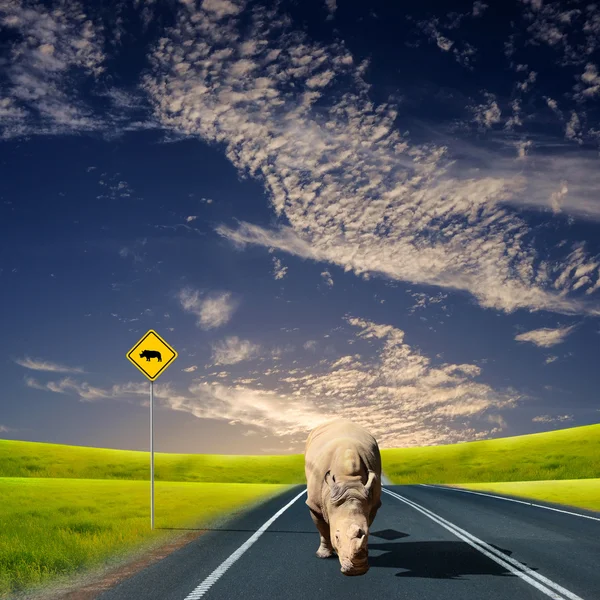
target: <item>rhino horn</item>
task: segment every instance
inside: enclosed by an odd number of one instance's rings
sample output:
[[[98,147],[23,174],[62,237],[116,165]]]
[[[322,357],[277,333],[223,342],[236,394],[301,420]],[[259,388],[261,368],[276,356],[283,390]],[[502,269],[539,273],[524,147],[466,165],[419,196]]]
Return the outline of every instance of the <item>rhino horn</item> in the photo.
[[[368,539],[366,535],[365,536],[353,538],[352,543],[354,546],[354,552],[358,554],[359,553],[367,549],[368,541]]]

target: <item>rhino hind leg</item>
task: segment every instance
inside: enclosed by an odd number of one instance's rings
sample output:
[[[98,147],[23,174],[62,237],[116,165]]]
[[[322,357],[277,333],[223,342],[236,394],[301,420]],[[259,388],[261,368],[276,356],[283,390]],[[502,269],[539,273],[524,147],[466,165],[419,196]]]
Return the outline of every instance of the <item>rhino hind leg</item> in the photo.
[[[335,553],[330,540],[330,530],[328,525],[323,518],[320,517],[311,510],[310,513],[311,517],[319,532],[320,536],[320,544],[316,554],[317,557],[322,558],[329,558]]]

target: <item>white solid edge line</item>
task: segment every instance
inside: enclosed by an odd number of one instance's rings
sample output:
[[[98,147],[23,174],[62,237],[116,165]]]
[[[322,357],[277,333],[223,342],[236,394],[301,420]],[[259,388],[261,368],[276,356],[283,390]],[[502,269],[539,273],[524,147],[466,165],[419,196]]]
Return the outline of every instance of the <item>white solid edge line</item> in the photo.
[[[570,515],[597,521],[600,521],[600,518],[571,511],[564,510],[515,499],[496,495],[488,493],[479,492],[460,488],[449,487],[426,484],[419,484],[420,486],[453,491],[456,491],[489,497],[523,504]]]
[[[262,534],[273,522],[305,493],[308,489],[305,489],[295,497],[268,520],[241,546],[235,551],[218,567],[195,588],[191,593],[186,596],[185,600],[196,600],[202,597],[212,586],[243,554],[247,550],[255,543]]]
[[[455,535],[489,558],[505,568],[554,600],[563,600],[565,596],[571,600],[583,600],[582,598],[549,579],[533,571],[518,561],[501,553],[488,544],[428,509],[396,493],[384,488],[383,491],[417,510]],[[556,593],[560,592],[562,596]]]

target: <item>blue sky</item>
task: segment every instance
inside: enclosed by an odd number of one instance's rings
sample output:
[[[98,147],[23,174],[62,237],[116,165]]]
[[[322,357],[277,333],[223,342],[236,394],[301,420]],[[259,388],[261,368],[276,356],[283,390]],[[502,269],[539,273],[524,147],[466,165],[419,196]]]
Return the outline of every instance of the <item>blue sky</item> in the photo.
[[[135,449],[148,448],[148,383],[124,356],[150,327],[158,331],[180,354],[155,385],[157,450],[177,452],[256,453],[302,452],[309,429],[340,414],[368,426],[383,447],[442,444],[523,434],[598,422],[600,303],[599,172],[600,6],[577,2],[422,2],[408,10],[387,2],[359,3],[332,0],[267,3],[227,0],[89,3],[0,1],[0,280],[3,287],[0,434],[4,438]]]

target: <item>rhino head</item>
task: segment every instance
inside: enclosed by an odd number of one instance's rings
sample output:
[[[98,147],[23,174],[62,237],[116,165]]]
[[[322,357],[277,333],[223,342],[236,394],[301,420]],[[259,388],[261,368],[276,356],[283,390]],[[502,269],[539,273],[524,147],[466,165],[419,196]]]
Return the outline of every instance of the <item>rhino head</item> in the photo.
[[[367,483],[363,485],[359,477],[354,477],[349,480],[336,481],[335,475],[328,471],[324,477],[330,491],[330,496],[328,510],[331,543],[339,558],[342,573],[349,576],[362,575],[369,571],[368,556],[369,515],[371,508],[371,489],[376,477],[374,471],[369,471]]]

